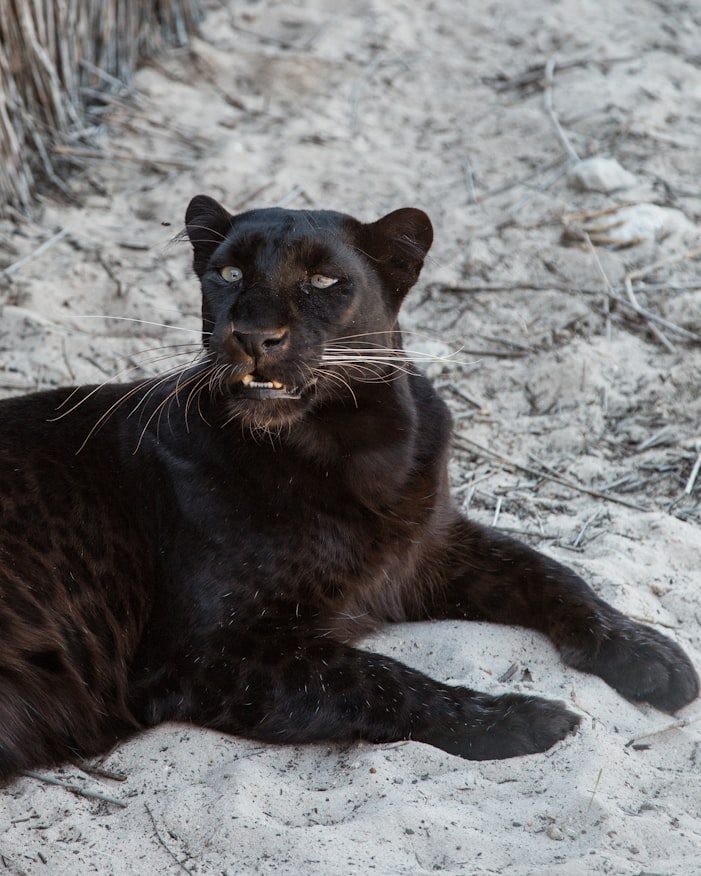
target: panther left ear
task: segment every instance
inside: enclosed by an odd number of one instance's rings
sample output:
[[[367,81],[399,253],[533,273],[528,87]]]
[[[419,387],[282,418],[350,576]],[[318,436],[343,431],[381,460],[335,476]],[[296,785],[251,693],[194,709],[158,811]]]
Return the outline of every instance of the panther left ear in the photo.
[[[204,195],[197,195],[191,200],[186,212],[186,232],[193,246],[193,266],[197,275],[201,278],[205,271],[211,255],[224,239],[231,228],[233,217],[224,207],[211,197]]]
[[[363,226],[364,236],[362,249],[371,259],[374,266],[385,278],[389,289],[402,299],[418,278],[426,255],[433,241],[433,229],[429,217],[422,210],[415,208],[402,208],[387,215],[373,223]]]

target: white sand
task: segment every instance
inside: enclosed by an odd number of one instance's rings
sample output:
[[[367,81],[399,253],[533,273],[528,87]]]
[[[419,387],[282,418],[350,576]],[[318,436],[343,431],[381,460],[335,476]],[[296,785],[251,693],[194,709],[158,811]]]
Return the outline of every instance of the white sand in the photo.
[[[47,199],[34,224],[0,226],[1,260],[12,263],[64,228],[69,234],[15,272],[0,294],[0,388],[4,394],[61,383],[101,380],[134,363],[140,351],[190,340],[179,331],[82,317],[108,314],[197,328],[198,298],[186,244],[168,245],[190,197],[202,190],[232,207],[272,205],[340,209],[369,220],[402,205],[423,206],[435,221],[437,242],[404,318],[407,327],[435,338],[474,367],[433,368],[462,434],[499,455],[458,445],[452,470],[456,488],[476,519],[524,532],[531,543],[572,565],[616,606],[667,631],[701,665],[699,586],[701,476],[690,495],[683,494],[701,441],[701,346],[665,328],[669,351],[622,308],[613,311],[607,333],[600,271],[587,246],[563,246],[564,215],[646,201],[679,209],[692,224],[626,249],[597,249],[601,265],[619,295],[624,274],[700,245],[693,221],[700,213],[701,76],[698,7],[647,0],[483,4],[473,0],[367,0],[340,11],[332,0],[232,2],[230,13],[214,2],[194,52],[178,51],[139,73],[137,107],[117,114],[106,148],[161,163],[117,159],[94,162],[71,182],[80,200],[75,206]],[[564,668],[547,642],[526,630],[441,622],[388,629],[371,646],[432,674],[490,691],[523,690],[565,700],[585,716],[579,733],[542,756],[471,764],[423,745],[267,747],[184,726],[165,726],[122,745],[105,763],[128,776],[122,784],[63,769],[51,774],[121,799],[126,809],[76,796],[26,777],[0,791],[0,872],[36,874],[450,873],[573,876],[590,873],[683,876],[701,873],[701,786],[698,775],[701,702],[684,710],[685,726],[669,730],[674,718],[627,703],[600,681]],[[575,66],[556,68],[552,96],[562,129],[579,156],[613,156],[638,180],[633,188],[606,194],[579,191],[566,183],[567,157],[544,107],[543,82],[498,90],[504,79],[543,66],[549,58]],[[661,284],[639,292],[641,305],[701,334],[698,261],[679,258],[645,278]],[[506,457],[598,490],[618,480],[631,509],[509,467]],[[484,350],[527,352],[521,359],[484,356]],[[515,662],[519,669],[509,682],[496,681]],[[586,223],[595,242],[598,219]]]

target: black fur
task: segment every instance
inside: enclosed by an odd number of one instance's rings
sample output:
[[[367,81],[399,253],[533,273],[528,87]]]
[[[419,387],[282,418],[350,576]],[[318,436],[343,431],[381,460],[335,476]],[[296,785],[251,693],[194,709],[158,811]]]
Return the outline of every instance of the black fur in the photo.
[[[698,677],[681,649],[664,636],[619,614],[568,569],[504,535],[469,522],[456,511],[449,494],[446,463],[451,430],[449,413],[429,383],[402,355],[397,315],[403,298],[417,277],[432,239],[431,223],[420,210],[403,209],[369,225],[335,212],[256,210],[233,217],[211,199],[200,195],[189,205],[186,223],[202,288],[204,354],[197,363],[161,380],[44,392],[0,403],[0,778],[22,769],[100,752],[137,729],[174,718],[269,742],[421,740],[468,759],[502,758],[545,750],[572,731],[580,720],[560,703],[512,694],[496,697],[440,683],[385,656],[356,649],[351,643],[381,623],[449,617],[526,625],[549,636],[569,665],[599,675],[625,696],[671,712],[698,696]]]

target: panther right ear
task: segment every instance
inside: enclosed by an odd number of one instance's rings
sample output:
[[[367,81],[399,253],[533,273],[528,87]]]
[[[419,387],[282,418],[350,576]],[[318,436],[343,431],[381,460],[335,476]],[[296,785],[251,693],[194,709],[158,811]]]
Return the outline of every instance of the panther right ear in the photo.
[[[417,280],[426,255],[433,241],[433,229],[429,218],[422,210],[415,208],[405,208],[396,210],[373,223],[362,226],[361,248],[372,260],[374,266],[385,280],[390,293],[398,304]]]
[[[233,216],[224,207],[211,197],[204,195],[197,195],[191,201],[186,211],[186,233],[193,247],[193,266],[198,277],[202,277],[212,254],[225,238],[231,227]]]

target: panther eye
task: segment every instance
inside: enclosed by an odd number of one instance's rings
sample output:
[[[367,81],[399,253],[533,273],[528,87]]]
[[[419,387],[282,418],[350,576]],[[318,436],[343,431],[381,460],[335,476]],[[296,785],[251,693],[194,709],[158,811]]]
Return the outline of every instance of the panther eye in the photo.
[[[219,269],[219,274],[226,282],[233,283],[237,283],[241,281],[243,276],[242,270],[234,266],[226,266]]]
[[[320,274],[315,274],[310,277],[311,284],[314,288],[321,289],[326,289],[337,283],[339,279]]]

